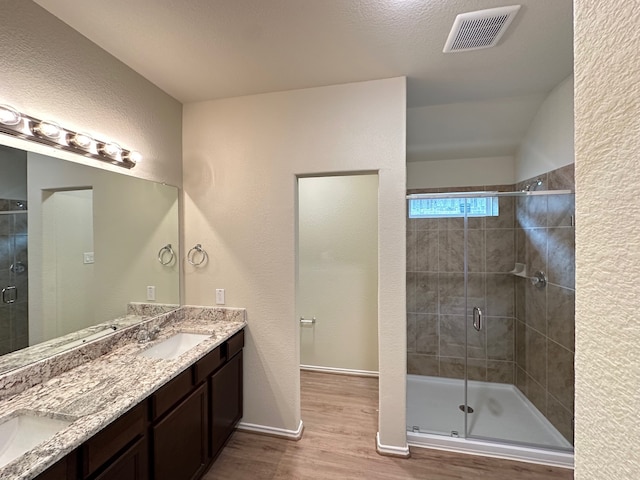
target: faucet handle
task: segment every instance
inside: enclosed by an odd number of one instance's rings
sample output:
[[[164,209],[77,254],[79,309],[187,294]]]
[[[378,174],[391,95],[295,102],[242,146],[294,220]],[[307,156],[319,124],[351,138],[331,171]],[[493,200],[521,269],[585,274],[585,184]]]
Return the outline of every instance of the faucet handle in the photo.
[[[154,339],[157,337],[161,330],[159,326],[158,327],[157,325],[153,327],[149,333],[149,335],[150,339]]]
[[[145,343],[149,341],[150,339],[149,331],[148,330],[143,328],[144,329],[140,329],[137,333],[137,337],[138,343]]]

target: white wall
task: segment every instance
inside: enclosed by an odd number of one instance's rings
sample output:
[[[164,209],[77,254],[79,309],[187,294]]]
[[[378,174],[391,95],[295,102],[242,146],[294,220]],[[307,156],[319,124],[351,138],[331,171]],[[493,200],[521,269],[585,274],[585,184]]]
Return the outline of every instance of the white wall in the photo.
[[[88,132],[102,139],[115,141],[126,147],[140,151],[145,159],[128,174],[181,187],[181,125],[182,107],[180,103],[166,94],[135,72],[33,2],[22,0],[3,0],[0,21],[0,93],[0,103],[9,104],[23,112],[38,118],[52,119],[69,128]],[[66,156],[76,161],[123,172],[121,168],[75,155]]]
[[[514,184],[515,178],[514,158],[509,156],[501,157],[469,158],[462,159],[440,160],[412,162],[407,162],[407,188],[412,189],[469,186]]]
[[[512,184],[566,165],[574,163],[573,134],[573,76],[569,76],[546,96],[538,95],[416,108],[408,109],[408,145],[407,188],[428,188],[481,185]]]
[[[542,93],[528,96],[499,98],[480,101],[409,108],[407,114],[407,185],[409,189],[506,184],[513,184],[515,180],[514,157],[529,126],[545,97]]]
[[[335,172],[378,171],[379,177],[378,225],[379,253],[379,307],[380,411],[379,426],[382,444],[404,447],[406,443],[405,406],[406,345],[405,318],[405,140],[406,90],[404,77],[382,80],[219,100],[185,105],[183,119],[185,211],[185,246],[201,243],[211,256],[205,268],[185,268],[186,302],[192,304],[213,304],[215,288],[226,288],[228,306],[247,307],[249,324],[245,360],[245,422],[295,431],[300,421],[298,321],[295,317],[296,175]]]
[[[378,300],[377,296],[378,226],[378,175],[349,175],[340,176],[299,178],[298,183],[298,281],[295,317],[318,318],[314,325],[300,325],[300,365],[374,372],[378,372]]]
[[[640,81],[640,37],[637,33],[640,17],[639,3],[626,0],[575,0],[575,61],[576,246],[576,480],[633,479],[640,478],[640,423],[636,414],[640,393],[640,321],[638,317],[638,301],[640,294],[640,211],[637,207],[640,182]]]
[[[417,162],[441,160],[513,156],[516,152],[522,138],[545,96],[537,94],[527,96],[490,99],[482,101],[454,103],[411,108],[407,109],[407,162]]]
[[[516,181],[519,182],[575,162],[574,158],[573,75],[571,75],[552,90],[541,105],[523,139],[516,157]]]

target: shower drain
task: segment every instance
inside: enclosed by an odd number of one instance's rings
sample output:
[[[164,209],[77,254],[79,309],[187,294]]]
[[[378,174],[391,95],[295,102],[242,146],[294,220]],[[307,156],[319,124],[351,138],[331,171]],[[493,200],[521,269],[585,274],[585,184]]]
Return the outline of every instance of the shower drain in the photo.
[[[474,411],[474,410],[471,406],[467,406],[465,411],[465,406],[463,405],[459,405],[459,409],[463,412],[469,413],[473,413]]]

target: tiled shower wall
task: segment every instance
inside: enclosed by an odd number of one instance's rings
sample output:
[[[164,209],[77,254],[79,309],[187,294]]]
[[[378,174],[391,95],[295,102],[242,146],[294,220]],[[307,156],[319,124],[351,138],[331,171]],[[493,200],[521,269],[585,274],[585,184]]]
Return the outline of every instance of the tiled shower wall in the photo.
[[[516,385],[569,441],[573,442],[574,374],[575,276],[575,257],[574,196],[561,196],[518,198],[516,205],[516,261],[526,264],[529,274],[542,270],[546,274],[548,281],[546,288],[537,288],[525,279],[516,279]],[[543,188],[551,190],[575,189],[573,164],[537,177],[543,180]],[[516,187],[522,188],[526,181]]]
[[[9,352],[28,346],[28,283],[27,254],[27,223],[26,202],[14,200],[0,199],[0,290],[8,286],[16,286],[18,293],[17,301],[12,304],[5,304],[0,299],[0,355]],[[22,273],[17,269],[11,270],[11,266],[19,262],[26,267]],[[18,211],[21,213],[12,213]]]
[[[515,384],[568,440],[572,442],[574,333],[575,261],[573,196],[500,198],[498,217],[468,218],[469,314],[475,305],[485,312],[486,328],[478,332],[464,320],[464,278],[463,274],[464,242],[463,219],[409,219],[407,225],[407,317],[408,373],[455,378],[464,378],[465,330],[469,340],[468,363],[470,379]],[[539,176],[543,183],[539,189],[574,189],[573,164]],[[538,289],[527,280],[508,274],[516,262],[527,264],[529,276],[538,270],[545,272],[549,282],[546,288]],[[522,189],[532,179],[516,185],[486,186],[441,189],[413,190],[408,193]]]
[[[469,379],[514,384],[515,372],[515,301],[513,276],[507,273],[514,268],[515,256],[515,202],[513,198],[499,198],[499,217],[468,218],[468,312],[476,306],[484,311],[487,327],[478,332],[466,322],[464,314],[464,218],[434,219],[409,219],[407,233],[407,277],[408,373],[464,379],[465,346],[465,328],[469,344],[468,357]],[[512,190],[513,185],[462,188],[419,191],[421,192],[447,191]]]

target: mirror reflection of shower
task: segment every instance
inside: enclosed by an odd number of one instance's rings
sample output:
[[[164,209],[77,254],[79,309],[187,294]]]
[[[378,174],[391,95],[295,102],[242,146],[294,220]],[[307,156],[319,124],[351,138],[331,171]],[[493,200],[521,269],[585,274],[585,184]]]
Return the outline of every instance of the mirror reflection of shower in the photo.
[[[28,345],[28,274],[27,251],[27,174],[26,153],[13,149],[0,146],[0,170],[2,174],[0,181],[0,329],[0,355],[23,348]]]

